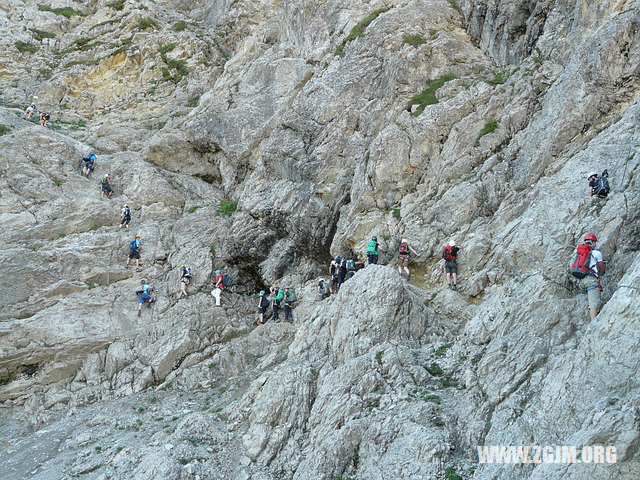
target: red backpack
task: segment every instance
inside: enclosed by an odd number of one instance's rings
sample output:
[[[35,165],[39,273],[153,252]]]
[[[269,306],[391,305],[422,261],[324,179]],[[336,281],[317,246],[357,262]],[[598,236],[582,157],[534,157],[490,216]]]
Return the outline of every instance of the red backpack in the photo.
[[[444,247],[443,256],[444,260],[446,261],[450,261],[455,259],[451,252],[452,251],[452,247],[449,245],[448,245]]]
[[[590,266],[591,253],[593,248],[591,245],[585,243],[578,245],[576,254],[573,258],[571,264],[570,270],[572,275],[577,278],[581,279],[585,277],[591,273]]]
[[[402,254],[407,254],[409,250],[408,249],[408,243],[404,242],[400,244],[399,249],[399,253]]]

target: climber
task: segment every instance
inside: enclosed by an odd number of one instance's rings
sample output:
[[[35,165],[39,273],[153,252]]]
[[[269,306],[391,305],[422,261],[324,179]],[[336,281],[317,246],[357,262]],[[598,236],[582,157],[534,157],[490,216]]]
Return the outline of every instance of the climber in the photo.
[[[31,103],[26,109],[24,113],[26,118],[30,120],[33,115],[35,112],[36,108],[35,103]]]
[[[94,171],[97,164],[97,157],[92,152],[88,152],[83,158],[84,166],[82,173],[88,178],[90,174]]]
[[[49,123],[50,117],[50,115],[49,114],[44,112],[40,112],[40,122],[42,126],[47,127]]]
[[[275,322],[279,322],[279,314],[281,303],[284,297],[283,292],[279,289],[279,285],[275,284],[270,290],[272,302],[273,314],[273,319]]]
[[[121,214],[121,223],[119,228],[121,228],[124,226],[129,229],[129,223],[131,220],[131,211],[128,205],[126,204],[125,204],[122,209]]]
[[[103,199],[104,195],[105,191],[106,192],[108,197],[110,197],[111,196],[113,192],[110,181],[109,174],[105,174],[105,177],[102,178],[100,182],[101,191],[100,194],[100,198]]]
[[[588,310],[591,320],[595,319],[599,312],[603,288],[600,282],[606,271],[606,264],[600,251],[595,248],[597,241],[596,235],[592,233],[587,233],[584,238],[584,243],[578,245],[571,262],[570,269],[571,274],[578,279],[578,283],[581,293],[585,295]]]
[[[284,287],[283,301],[284,305],[285,321],[292,323],[293,320],[292,315],[292,307],[295,300],[295,296],[293,291],[288,287]]]
[[[321,279],[318,284],[318,292],[319,298],[320,300],[324,300],[325,298],[329,297],[330,293],[330,288],[327,284],[324,279]]]
[[[353,257],[345,261],[346,274],[344,278],[344,282],[345,281],[351,278],[356,273],[357,269],[356,263],[360,263],[354,253]]]
[[[455,241],[451,240],[448,245],[444,247],[442,256],[445,261],[444,267],[447,279],[448,287],[453,290],[457,290],[457,255],[461,248],[457,247]],[[450,282],[452,278],[453,282]]]
[[[346,268],[347,259],[343,257],[341,259],[340,257],[340,262],[338,263],[337,274],[337,288],[339,289],[344,282],[346,278],[347,272],[347,266]]]
[[[401,276],[404,269],[407,275],[407,279],[410,279],[411,275],[408,267],[409,265],[410,256],[411,252],[418,257],[420,256],[408,243],[406,239],[402,239],[398,249],[399,257],[398,270]]]
[[[378,260],[379,251],[385,251],[379,244],[376,236],[373,236],[369,242],[368,241],[367,249],[366,253],[369,265],[373,264],[377,264]]]
[[[338,275],[339,267],[341,260],[341,258],[337,256],[331,262],[329,271],[330,277],[330,289],[332,294],[336,294],[338,289]]]
[[[270,302],[266,296],[266,292],[262,289],[259,294],[258,313],[258,324],[265,324],[264,316],[266,312]]]
[[[608,171],[604,170],[601,176],[599,178],[597,173],[595,172],[590,173],[588,178],[589,182],[589,196],[596,196],[600,198],[606,198],[610,190],[610,186],[608,180]]]
[[[146,284],[146,279],[140,279],[140,286],[136,287],[135,292],[138,297],[138,316],[142,315],[141,314],[141,309],[143,304],[147,302],[147,307],[150,307],[150,305],[154,300],[154,299],[150,292],[153,292],[153,287]]]
[[[180,290],[177,298],[180,299],[184,296],[185,298],[188,297],[187,290],[187,286],[189,285],[192,275],[191,267],[187,267],[184,265],[180,265],[180,275],[179,279],[180,285]]]
[[[136,234],[134,239],[129,244],[129,253],[126,266],[128,268],[131,260],[134,259],[136,260],[136,270],[140,272],[140,254],[142,250],[141,241],[140,242],[141,236],[140,234]]]
[[[224,281],[226,277],[220,272],[222,271],[218,269],[214,271],[215,277],[215,286],[212,291],[212,295],[216,301],[216,306],[221,306],[220,299],[221,301],[221,295],[222,291],[225,287]]]

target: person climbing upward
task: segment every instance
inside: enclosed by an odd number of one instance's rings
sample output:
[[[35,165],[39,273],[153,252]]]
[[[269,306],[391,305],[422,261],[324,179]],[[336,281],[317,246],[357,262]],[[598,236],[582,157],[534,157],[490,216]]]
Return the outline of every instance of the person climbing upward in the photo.
[[[271,289],[271,293],[273,313],[273,321],[278,322],[279,320],[279,313],[282,301],[284,297],[284,293],[280,290],[279,285],[275,284]]]
[[[212,295],[216,301],[216,306],[221,306],[221,294],[225,287],[224,282],[224,276],[221,271],[218,269],[214,271],[215,277],[215,285],[212,291]]]
[[[400,243],[398,251],[399,252],[399,256],[398,271],[402,277],[403,269],[407,275],[407,279],[410,279],[411,275],[408,266],[409,268],[410,255],[412,253],[418,257],[420,256],[409,244],[407,240],[403,238]]]
[[[153,287],[147,284],[145,279],[140,279],[140,286],[136,287],[135,292],[138,297],[138,317],[141,313],[142,304],[147,303],[148,308],[154,300],[153,296],[149,293],[153,292]]]
[[[320,300],[322,300],[330,296],[330,288],[327,284],[324,279],[321,279],[318,284],[318,295]]]
[[[49,122],[50,120],[50,116],[49,114],[44,112],[40,112],[40,122],[42,126],[47,127],[48,127]]]
[[[283,298],[285,318],[285,321],[292,323],[293,320],[292,315],[292,307],[295,299],[294,295],[292,291],[288,286],[284,288]]]
[[[90,174],[94,171],[97,164],[97,158],[93,152],[88,152],[83,158],[84,166],[82,171],[83,175],[84,175],[88,178]]]
[[[377,236],[373,236],[369,242],[368,241],[367,249],[366,253],[369,265],[373,264],[377,264],[378,262],[379,251],[385,251],[378,243]]]
[[[142,248],[141,241],[141,234],[136,234],[134,239],[129,243],[129,252],[126,267],[128,268],[131,260],[135,259],[136,263],[136,267],[137,271],[140,271],[140,261]]]
[[[100,184],[101,189],[100,198],[102,199],[104,198],[104,194],[107,193],[108,198],[109,197],[111,196],[113,192],[110,181],[109,174],[105,174],[105,176],[101,179]]]
[[[610,187],[608,179],[608,171],[604,170],[600,178],[596,172],[590,173],[588,178],[589,182],[589,187],[588,191],[590,196],[595,196],[599,198],[606,198],[610,191]]]
[[[191,278],[192,276],[192,272],[191,267],[186,267],[184,264],[180,266],[180,275],[179,279],[180,285],[180,290],[177,298],[180,299],[184,296],[186,299],[188,296],[187,291],[187,287],[190,283]]]
[[[597,238],[595,234],[591,233],[587,233],[584,238],[584,243],[579,244],[571,261],[570,267],[570,271],[573,276],[578,279],[578,285],[581,292],[585,297],[588,312],[591,320],[595,319],[600,310],[602,286],[600,281],[606,272],[606,265],[602,253],[596,249]]]
[[[122,209],[121,214],[121,223],[119,228],[121,228],[124,226],[129,229],[129,223],[131,220],[131,211],[128,205],[126,204],[125,204]]]
[[[31,103],[26,109],[24,113],[26,118],[29,120],[31,119],[31,118],[34,114],[36,110],[36,106],[35,103]]]
[[[345,281],[351,278],[355,274],[357,269],[356,265],[357,261],[359,263],[357,258],[354,253],[354,255],[350,258],[345,260],[346,276],[345,274],[344,281]]]
[[[461,248],[457,247],[455,241],[451,240],[448,245],[444,247],[442,256],[445,261],[444,268],[445,270],[448,287],[453,290],[457,290],[457,255]]]
[[[346,278],[347,272],[347,266],[346,268],[347,259],[344,257],[339,257],[339,261],[337,273],[337,288],[339,289],[344,282]]]
[[[258,314],[258,324],[265,324],[264,316],[270,303],[268,299],[264,290],[259,291]]]

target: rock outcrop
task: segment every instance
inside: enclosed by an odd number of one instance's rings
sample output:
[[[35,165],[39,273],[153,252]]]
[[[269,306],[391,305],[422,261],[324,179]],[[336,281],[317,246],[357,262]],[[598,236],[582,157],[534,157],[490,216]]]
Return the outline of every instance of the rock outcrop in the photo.
[[[622,1],[596,4],[417,0],[392,2],[209,1],[55,1],[49,5],[23,0],[0,6],[0,86],[0,257],[4,272],[0,290],[0,469],[7,478],[266,479],[441,479],[603,479],[640,477],[637,354],[640,344],[639,174],[640,110],[638,3]],[[618,451],[616,464],[479,464],[476,445],[614,445]],[[592,322],[565,271],[573,249],[587,231],[595,232],[607,262],[602,311]],[[363,254],[371,234],[382,240],[381,265],[366,266],[325,301],[315,293],[333,255]],[[275,282],[296,288],[299,297],[292,322],[255,324],[258,291]],[[445,288],[440,248],[453,237],[461,246],[459,292]],[[395,252],[403,236],[418,250],[409,282],[397,274]],[[586,174],[607,168],[612,189],[605,201],[587,196]],[[134,288],[142,277],[154,285],[158,300],[138,318]],[[233,279],[217,308],[211,299],[212,272],[219,267]],[[135,233],[142,234],[142,269],[126,266],[129,242]],[[50,128],[26,120],[22,111],[34,98],[38,109],[52,114]],[[186,263],[194,269],[188,299],[178,300],[178,267]],[[89,149],[98,155],[97,171],[88,179],[81,175],[81,157]],[[100,200],[98,179],[109,172],[114,196]],[[130,229],[117,228],[122,205],[132,206]]]

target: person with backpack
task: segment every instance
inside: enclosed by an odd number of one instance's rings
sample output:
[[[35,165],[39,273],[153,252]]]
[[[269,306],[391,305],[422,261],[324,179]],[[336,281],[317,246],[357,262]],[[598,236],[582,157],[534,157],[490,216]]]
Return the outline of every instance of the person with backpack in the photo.
[[[82,172],[82,174],[88,178],[90,174],[94,171],[97,164],[97,159],[96,155],[92,152],[88,152],[83,158],[84,166]]]
[[[141,316],[141,309],[143,304],[147,303],[147,307],[150,307],[150,305],[155,299],[151,294],[153,291],[153,286],[146,284],[146,279],[140,279],[140,286],[136,287],[135,292],[138,298],[138,316]]]
[[[141,240],[141,234],[136,234],[134,239],[129,243],[129,253],[126,266],[128,268],[131,260],[135,258],[136,264],[136,270],[140,272],[140,255],[142,248],[140,238]]]
[[[129,229],[129,223],[131,220],[131,211],[128,205],[126,204],[125,204],[121,212],[121,223],[119,228],[121,228],[124,226]]]
[[[279,285],[275,284],[270,291],[271,294],[273,314],[273,321],[278,322],[279,320],[279,313],[281,306],[281,304],[284,298],[284,291],[280,290]]]
[[[610,190],[610,186],[608,180],[608,171],[604,170],[601,176],[599,178],[596,172],[590,173],[588,178],[589,182],[589,196],[595,196],[599,198],[606,198]]]
[[[356,263],[360,263],[355,255],[353,255],[353,257],[345,261],[346,274],[344,278],[344,282],[345,281],[351,278],[356,273],[357,269],[357,267]]]
[[[342,256],[338,265],[337,274],[337,287],[338,291],[339,289],[344,282],[346,278],[347,272],[347,259],[343,257]]]
[[[50,116],[49,114],[44,112],[40,112],[40,122],[43,127],[48,127],[49,122],[50,120]]]
[[[587,307],[591,320],[595,319],[599,312],[601,301],[601,293],[603,290],[601,283],[601,279],[604,275],[606,271],[606,265],[602,253],[596,249],[597,238],[595,234],[591,233],[587,233],[584,238],[584,243],[579,244],[571,261],[570,270],[571,275],[578,279],[578,285],[582,294],[585,296]]]
[[[379,251],[385,251],[379,244],[376,236],[373,236],[369,242],[368,241],[366,253],[369,265],[378,263],[378,259]]]
[[[412,253],[418,257],[421,256],[409,245],[407,240],[403,238],[400,243],[398,251],[399,255],[398,271],[402,277],[403,269],[407,275],[407,279],[410,279],[411,275],[408,267],[410,259],[410,254]]]
[[[265,315],[270,303],[265,291],[261,290],[259,294],[258,313],[258,324],[265,324],[264,315]]]
[[[442,256],[445,261],[444,268],[445,270],[448,287],[449,288],[455,291],[457,290],[457,255],[461,248],[457,247],[455,241],[451,240],[448,245],[444,247]]]
[[[100,184],[101,189],[100,198],[102,199],[104,198],[104,194],[107,193],[108,198],[109,197],[111,196],[113,192],[110,181],[109,174],[105,174],[105,176],[101,179]]]
[[[285,287],[283,297],[284,309],[285,317],[285,321],[292,323],[293,322],[292,313],[292,306],[296,299],[295,292],[291,287]]]
[[[219,269],[218,269],[214,271],[215,277],[215,285],[212,291],[212,295],[216,301],[216,306],[221,306],[220,299],[221,301],[221,294],[225,287],[225,277]]]
[[[180,290],[177,298],[180,299],[184,296],[186,299],[188,296],[187,291],[187,287],[190,283],[191,278],[192,276],[192,272],[191,267],[187,267],[184,265],[180,265],[180,275],[179,279],[180,283]]]

